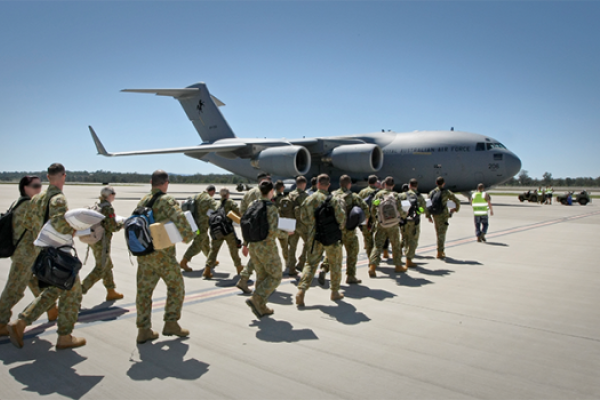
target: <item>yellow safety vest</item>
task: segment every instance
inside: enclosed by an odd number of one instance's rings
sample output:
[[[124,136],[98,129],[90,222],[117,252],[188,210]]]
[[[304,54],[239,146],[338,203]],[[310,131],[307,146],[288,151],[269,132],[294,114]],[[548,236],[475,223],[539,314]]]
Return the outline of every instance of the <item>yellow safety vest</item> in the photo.
[[[473,211],[475,216],[487,216],[488,214],[489,206],[487,201],[485,198],[487,192],[477,192],[473,198],[472,205]]]

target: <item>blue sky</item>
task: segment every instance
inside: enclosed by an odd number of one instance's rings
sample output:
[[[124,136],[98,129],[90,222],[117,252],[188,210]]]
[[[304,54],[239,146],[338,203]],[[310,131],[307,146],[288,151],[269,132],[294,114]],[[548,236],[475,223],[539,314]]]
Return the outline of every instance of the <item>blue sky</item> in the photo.
[[[40,170],[59,160],[69,169],[151,172],[158,168],[177,173],[225,172],[213,166],[177,154],[109,159],[98,156],[86,126],[92,125],[110,152],[194,145],[201,141],[177,102],[171,98],[118,92],[126,88],[175,88],[206,81],[211,93],[228,105],[220,109],[238,136],[271,138],[357,134],[389,129],[400,132],[454,128],[495,137],[522,158],[523,168],[538,178],[547,170],[557,177],[600,176],[600,114],[600,2],[402,2],[253,2],[0,2],[0,133],[2,141],[0,171]]]

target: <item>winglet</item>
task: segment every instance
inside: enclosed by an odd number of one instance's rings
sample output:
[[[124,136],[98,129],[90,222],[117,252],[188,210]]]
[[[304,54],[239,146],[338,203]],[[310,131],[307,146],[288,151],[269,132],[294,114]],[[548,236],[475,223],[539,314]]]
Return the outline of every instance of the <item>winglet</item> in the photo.
[[[100,140],[91,126],[89,126],[89,129],[97,149],[99,155],[107,156],[111,156],[113,154],[108,153],[104,147]]]

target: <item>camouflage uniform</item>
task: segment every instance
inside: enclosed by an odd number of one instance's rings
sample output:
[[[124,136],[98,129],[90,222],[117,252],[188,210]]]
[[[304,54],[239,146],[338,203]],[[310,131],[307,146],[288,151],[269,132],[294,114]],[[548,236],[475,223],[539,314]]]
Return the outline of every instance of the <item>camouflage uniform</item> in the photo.
[[[344,225],[342,232],[342,244],[346,250],[346,274],[350,277],[356,277],[356,267],[359,250],[359,242],[355,230],[347,230]],[[332,193],[335,196],[337,196],[344,200],[346,215],[348,216],[353,207],[357,206],[361,208],[365,214],[365,217],[369,218],[369,208],[362,198],[358,195],[349,190],[344,190],[340,188]],[[323,263],[322,267],[327,271],[329,270],[329,263],[327,257]]]
[[[289,243],[288,234],[286,234],[285,237],[281,236],[278,238],[284,260],[285,265],[287,265],[288,256],[289,248]],[[273,202],[279,214],[281,209],[281,200],[286,196],[282,193],[277,195],[273,198]]]
[[[269,232],[267,238],[262,241],[249,243],[249,251],[251,256],[254,261],[257,277],[255,285],[254,295],[260,302],[261,307],[265,306],[270,295],[274,292],[281,282],[282,276],[282,265],[275,240],[289,235],[285,232],[278,229],[278,221],[279,217],[277,209],[271,202],[267,202],[267,216],[269,227]],[[261,200],[269,200],[263,197]]]
[[[189,261],[202,251],[205,257],[208,259],[211,246],[208,231],[209,233],[209,217],[207,214],[209,210],[215,210],[219,207],[217,201],[214,199],[205,191],[195,197],[195,201],[196,209],[194,214],[196,218],[195,221],[199,230],[199,234],[195,236],[193,242],[185,253],[183,258]]]
[[[403,238],[403,243],[406,243],[406,258],[411,260],[414,258],[417,247],[420,234],[420,225],[421,221],[418,225],[415,220],[411,218],[407,219],[408,216],[406,211],[401,210],[401,217],[407,222],[401,227]],[[417,198],[417,215],[419,216],[424,213],[428,219],[430,216],[426,208],[426,204],[425,200],[421,194],[411,189],[406,193],[400,193],[400,201],[408,200],[408,194],[414,194]]]
[[[319,242],[315,240],[316,228],[315,211],[326,199],[330,194],[323,190],[319,190],[311,195],[303,202],[300,213],[302,221],[309,229],[307,253],[307,262],[303,270],[302,277],[298,285],[298,289],[309,290],[324,250],[329,261],[331,274],[330,285],[331,290],[335,292],[340,289],[341,277],[342,247],[340,242],[328,246],[324,246]],[[331,203],[335,210],[336,219],[339,224],[341,229],[345,228],[346,216],[345,207],[343,202],[339,197],[332,196]]]
[[[456,197],[450,190],[446,189],[441,189],[438,187],[431,192],[429,197],[431,198],[434,191],[442,191],[442,213],[437,215],[432,215],[434,222],[437,238],[437,250],[442,253],[445,251],[445,247],[446,235],[449,225],[448,221],[450,217],[449,209],[448,211],[447,204],[448,200],[452,200],[456,205],[456,211],[458,212],[460,208],[460,202]]]
[[[303,224],[299,216],[300,214],[300,207],[304,201],[309,195],[303,190],[296,188],[294,191],[290,192],[288,196],[294,201],[294,208],[296,223],[296,228],[294,234],[290,236],[288,240],[289,246],[289,250],[287,260],[287,266],[288,270],[300,269],[306,263],[306,250],[308,230],[306,225]],[[296,253],[297,245],[301,237],[303,241],[303,246],[302,251],[297,264]]]
[[[4,289],[0,298],[0,325],[9,323],[12,314],[11,309],[23,298],[25,289],[28,285],[35,297],[39,296],[40,291],[37,280],[30,270],[35,260],[36,251],[33,244],[34,238],[31,231],[25,230],[24,223],[26,212],[30,205],[29,199],[19,205],[17,209],[13,211],[13,217],[12,221],[13,231],[13,243],[16,244],[18,240],[22,237],[14,253],[11,257],[12,262],[8,278]]]
[[[152,294],[160,278],[164,281],[167,287],[167,298],[165,307],[164,322],[176,321],[180,319],[185,292],[184,283],[179,264],[176,260],[176,250],[174,245],[165,249],[157,250],[145,256],[138,256],[136,309],[137,307],[137,328],[151,328]],[[188,222],[177,201],[172,197],[166,194],[159,197],[152,207],[155,220],[160,221],[170,220],[175,224],[183,239],[187,244],[193,239],[194,235]],[[144,207],[159,190],[154,188],[151,193],[147,195],[138,203],[138,207]]]
[[[81,285],[78,275],[73,286],[70,290],[64,290],[54,287],[47,287],[26,308],[19,316],[28,325],[37,320],[41,314],[47,310],[59,299],[57,331],[58,335],[70,335],[77,320],[82,298]],[[66,221],[64,216],[68,209],[66,198],[59,188],[50,184],[47,190],[33,197],[25,216],[24,223],[25,228],[31,231],[33,238],[37,238],[43,226],[49,197],[51,197],[49,205],[49,221],[57,232],[64,234],[73,234],[74,230]],[[35,247],[35,259],[39,253],[41,248]]]
[[[239,255],[239,251],[235,232],[231,232],[230,234],[226,235],[224,239],[218,240],[214,238],[211,242],[211,248],[206,263],[206,268],[212,268],[215,266],[217,257],[223,241],[226,241],[233,261],[236,268],[242,265]],[[223,204],[225,214],[227,214],[231,211],[239,215],[240,211],[236,203],[230,199],[226,199]]]
[[[241,201],[240,208],[240,215],[243,216],[248,208],[254,201],[263,198],[259,187],[255,187],[246,193],[243,197]],[[252,256],[250,256],[250,259],[244,268],[240,275],[242,279],[248,280],[254,271]],[[247,242],[243,244],[247,246]]]
[[[392,192],[397,201],[397,207],[400,214],[402,213],[400,198],[398,194],[385,188],[376,194],[374,201],[371,207],[371,216],[374,226],[375,233],[374,242],[374,247],[371,252],[369,260],[370,265],[378,266],[381,259],[381,255],[386,239],[389,239],[392,249],[393,262],[396,267],[401,266],[402,249],[400,247],[399,230],[399,226],[397,225],[387,228],[380,227],[377,218],[377,206],[374,204],[375,200],[379,200],[383,201],[384,197]]]
[[[370,219],[369,224],[361,225],[361,230],[363,235],[364,241],[364,247],[369,257],[373,248],[374,242],[373,235],[374,237],[374,231],[373,227],[374,221]],[[358,196],[364,200],[368,198],[371,194],[380,190],[374,186],[369,186],[363,189],[359,192]],[[365,214],[369,216],[369,213]]]
[[[91,246],[96,263],[95,267],[86,278],[82,281],[82,293],[85,294],[98,280],[103,279],[103,283],[106,289],[116,289],[112,273],[113,265],[110,255],[111,251],[111,244],[113,233],[119,231],[123,225],[116,222],[114,209],[110,203],[101,197],[99,205],[101,208],[100,212],[106,217],[101,223],[105,231],[103,239]]]

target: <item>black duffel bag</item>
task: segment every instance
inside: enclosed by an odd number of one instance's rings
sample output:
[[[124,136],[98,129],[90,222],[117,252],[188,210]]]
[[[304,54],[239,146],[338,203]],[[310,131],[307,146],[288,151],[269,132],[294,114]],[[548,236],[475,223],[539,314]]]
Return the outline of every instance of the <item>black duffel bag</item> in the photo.
[[[75,248],[68,246],[62,246],[57,248],[49,247],[44,247],[34,262],[32,269],[34,274],[38,279],[41,287],[53,286],[65,290],[70,290],[74,284],[82,264],[77,255]],[[64,251],[61,249],[69,249],[69,251]]]

